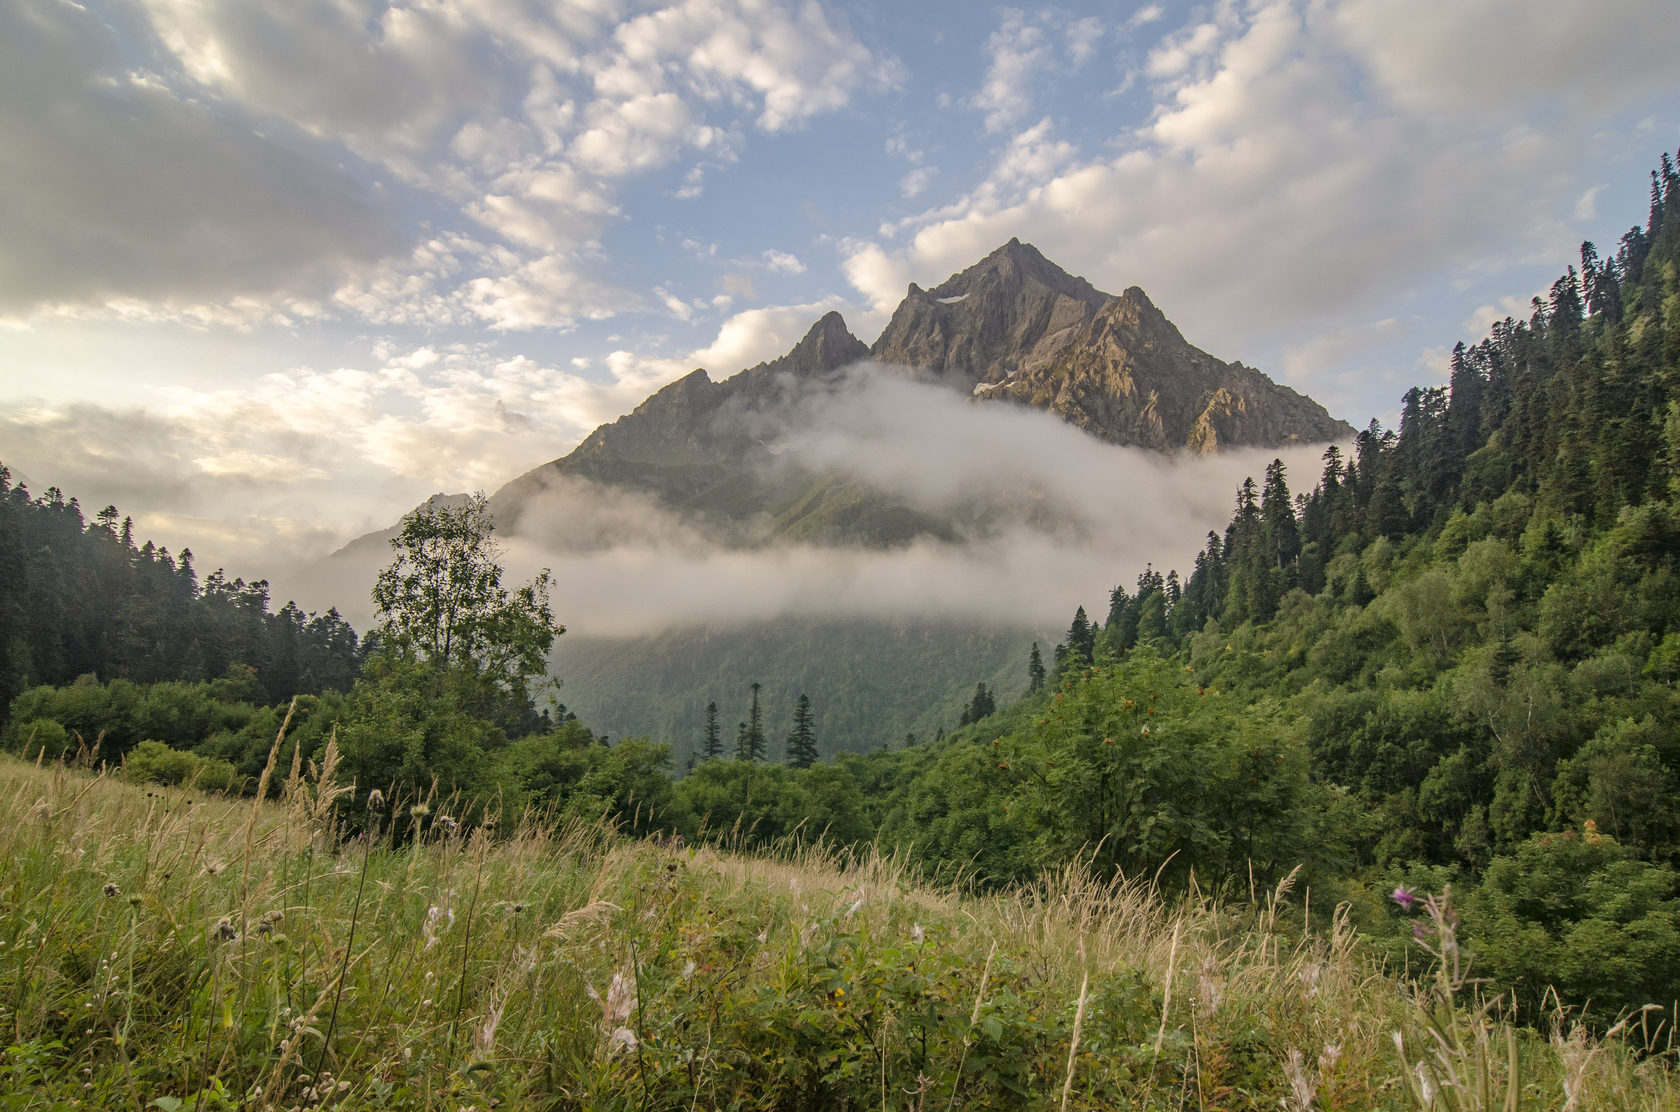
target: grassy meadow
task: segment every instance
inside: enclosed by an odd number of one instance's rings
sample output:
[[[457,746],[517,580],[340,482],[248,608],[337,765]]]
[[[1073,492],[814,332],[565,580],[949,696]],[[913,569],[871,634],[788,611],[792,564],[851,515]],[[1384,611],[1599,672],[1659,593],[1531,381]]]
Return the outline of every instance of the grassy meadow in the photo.
[[[1163,1109],[1672,1109],[1680,1105],[1668,1015],[1642,1012],[1599,1039],[1559,1015],[1519,1028],[1478,998],[1455,946],[1449,907],[1420,911],[1417,982],[1377,970],[1340,916],[1326,933],[1302,929],[1307,893],[1282,888],[1236,904],[1158,898],[1145,883],[1102,884],[1074,869],[1010,894],[985,898],[918,885],[898,861],[795,847],[757,858],[511,817],[501,831],[456,829],[439,801],[417,814],[333,788],[332,769],[279,771],[280,801],[256,803],[0,758],[0,1108],[265,1109]],[[339,840],[337,825],[353,808],[371,816],[373,836]]]

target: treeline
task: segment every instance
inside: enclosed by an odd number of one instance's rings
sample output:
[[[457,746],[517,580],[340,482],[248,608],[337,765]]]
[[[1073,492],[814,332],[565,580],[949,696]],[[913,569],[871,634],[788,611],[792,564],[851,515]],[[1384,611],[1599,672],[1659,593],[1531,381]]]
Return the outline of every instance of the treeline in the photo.
[[[360,667],[357,633],[335,611],[308,615],[291,602],[271,612],[267,580],[229,579],[220,568],[200,581],[189,549],[175,557],[165,548],[135,541],[133,522],[109,505],[87,521],[77,500],[54,487],[36,498],[0,463],[0,723],[14,697],[32,685],[67,685],[82,676],[147,684],[166,681],[209,682],[237,667],[254,669],[257,700],[282,703],[295,695],[348,690]]]

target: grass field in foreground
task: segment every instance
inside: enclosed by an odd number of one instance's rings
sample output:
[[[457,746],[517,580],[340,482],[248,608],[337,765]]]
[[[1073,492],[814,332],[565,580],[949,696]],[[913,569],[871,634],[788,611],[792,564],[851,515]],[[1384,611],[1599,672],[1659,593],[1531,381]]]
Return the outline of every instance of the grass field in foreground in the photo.
[[[1341,922],[1325,936],[1300,932],[1286,890],[1245,906],[1160,900],[1139,884],[1101,884],[1071,870],[1004,897],[978,898],[916,886],[891,859],[843,860],[816,847],[756,858],[524,821],[502,834],[452,832],[444,814],[378,816],[378,837],[337,842],[333,818],[369,802],[292,772],[279,805],[230,800],[0,759],[0,1109],[127,1108],[715,1109],[1188,1108],[1229,1109],[1672,1109],[1680,1105],[1663,1015],[1635,1017],[1603,1041],[1558,1021],[1541,1033],[1510,1028],[1454,974],[1451,923],[1437,918],[1432,942],[1450,961],[1415,986],[1373,969]]]

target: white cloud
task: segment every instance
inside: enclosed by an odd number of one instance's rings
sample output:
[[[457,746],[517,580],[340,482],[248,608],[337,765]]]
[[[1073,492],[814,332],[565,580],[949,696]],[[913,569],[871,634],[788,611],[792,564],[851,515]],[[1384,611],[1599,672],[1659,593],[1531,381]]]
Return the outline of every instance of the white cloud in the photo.
[[[793,275],[804,273],[807,268],[796,256],[790,253],[772,249],[762,252],[766,268],[774,273]]]
[[[756,308],[735,314],[725,321],[711,344],[690,354],[687,363],[707,368],[715,379],[721,379],[741,370],[784,354],[796,344],[822,315],[840,305],[837,298],[814,303]]]
[[[973,97],[973,105],[985,114],[985,128],[990,132],[1006,131],[1016,120],[1032,112],[1036,96],[1059,65],[1076,71],[1095,55],[1105,32],[1105,21],[1098,17],[1075,18],[1061,9],[1047,8],[1028,13],[1011,7],[1000,10],[1001,24],[984,45],[989,67],[984,81]]]
[[[1604,0],[1588,5],[1569,0],[1484,0],[1478,3],[1416,3],[1411,0],[1347,0],[1332,11],[1333,26],[1396,103],[1423,111],[1450,113],[1468,109],[1482,115],[1496,111],[1524,115],[1536,98],[1561,98],[1592,114],[1604,114],[1651,90],[1672,88],[1673,60],[1680,52],[1680,20],[1668,4],[1646,0]]]
[[[1306,334],[1353,335],[1389,299],[1412,297],[1428,275],[1456,269],[1480,278],[1538,259],[1559,266],[1581,236],[1565,221],[1590,183],[1573,170],[1597,123],[1556,118],[1544,101],[1527,102],[1528,123],[1459,113],[1446,118],[1419,104],[1369,100],[1365,53],[1351,51],[1338,8],[1292,0],[1275,0],[1253,6],[1221,5],[1210,20],[1168,34],[1155,51],[1154,111],[1140,129],[1116,134],[1108,151],[1081,150],[1040,122],[995,152],[990,176],[958,199],[881,230],[902,248],[851,241],[842,252],[847,279],[880,310],[896,303],[908,279],[934,284],[1014,236],[1033,243],[1059,264],[1109,291],[1140,284],[1196,344],[1233,358]],[[1297,341],[1292,365],[1303,375],[1326,351]],[[1641,22],[1620,6],[1610,12],[1621,36],[1636,36]],[[1565,70],[1552,75],[1562,98],[1575,97]],[[1583,62],[1589,87],[1600,64]]]
[[[1509,319],[1524,321],[1529,319],[1532,309],[1532,298],[1543,297],[1550,291],[1542,289],[1528,295],[1509,295],[1499,298],[1496,304],[1485,304],[1477,307],[1460,325],[1460,330],[1473,339],[1486,335],[1494,324]]]
[[[617,218],[624,183],[694,151],[726,164],[748,128],[782,131],[898,80],[899,65],[864,45],[831,10],[812,0],[792,6],[755,0],[681,0],[628,16],[609,0],[551,5],[499,0],[463,6],[415,0],[373,4],[319,0],[266,8],[227,0],[146,0],[93,17],[78,6],[24,0],[0,17],[0,141],[11,154],[0,198],[0,313],[96,307],[128,317],[253,322],[348,310],[382,323],[487,321],[500,330],[563,326],[636,304],[600,281],[588,249]],[[691,198],[702,190],[698,166],[680,190]]]
[[[989,37],[986,47],[990,62],[985,82],[974,98],[976,105],[984,112],[987,131],[1000,131],[1030,106],[1032,86],[1040,71],[1050,63],[1053,53],[1045,41],[1044,29],[1019,10],[1004,9],[1002,26]]]
[[[936,168],[923,166],[913,170],[907,174],[900,180],[899,187],[902,195],[906,198],[912,198],[926,191],[937,174]]]
[[[910,281],[911,266],[901,258],[895,259],[876,244],[859,241],[848,241],[841,244],[842,268],[849,283],[868,300],[870,312],[882,324],[905,295]]]
[[[1218,26],[1211,23],[1203,23],[1167,40],[1150,52],[1146,65],[1148,74],[1155,78],[1175,77],[1189,69],[1194,61],[1208,54],[1219,40],[1220,34]]]

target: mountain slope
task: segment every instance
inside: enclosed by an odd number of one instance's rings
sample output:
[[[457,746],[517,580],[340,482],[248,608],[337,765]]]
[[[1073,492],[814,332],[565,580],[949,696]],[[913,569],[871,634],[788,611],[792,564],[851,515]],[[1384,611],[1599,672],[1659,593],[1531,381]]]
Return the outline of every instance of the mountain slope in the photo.
[[[984,394],[1012,398],[1051,412],[1105,441],[1167,451],[1182,449],[1203,453],[1239,446],[1275,447],[1298,442],[1327,442],[1353,435],[1351,426],[1330,416],[1320,405],[1239,362],[1227,364],[1190,345],[1140,288],[1134,286],[1104,304],[1054,359],[1026,366]]]

